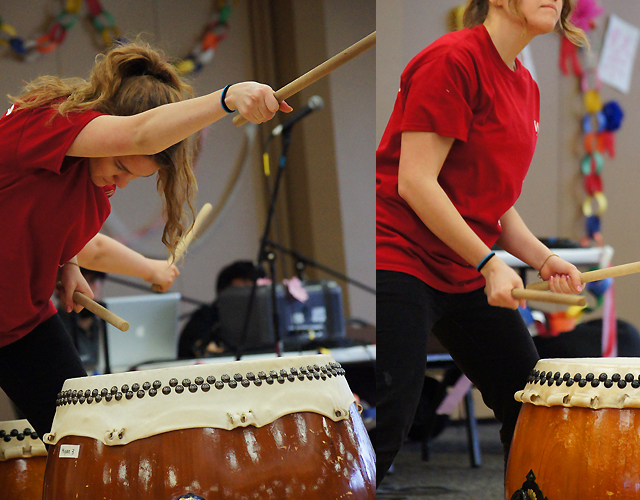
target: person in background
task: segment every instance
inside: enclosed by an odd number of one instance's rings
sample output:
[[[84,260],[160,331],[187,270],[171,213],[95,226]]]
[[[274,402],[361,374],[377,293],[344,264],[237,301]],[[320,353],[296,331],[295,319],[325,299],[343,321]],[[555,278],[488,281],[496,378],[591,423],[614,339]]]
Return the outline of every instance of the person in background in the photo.
[[[81,361],[87,373],[97,373],[100,361],[100,340],[105,334],[105,324],[100,318],[86,308],[77,313],[72,311],[68,313],[59,299],[58,304],[58,313],[66,329],[70,333],[73,343],[77,350]],[[102,290],[106,274],[102,272],[89,270],[81,267],[80,270],[94,293],[94,300],[104,306],[102,302]]]
[[[180,334],[178,353],[180,359],[198,358],[207,357],[227,350],[224,342],[219,333],[219,314],[217,302],[212,303],[201,307],[194,312]],[[216,282],[216,293],[217,297],[224,290],[230,287],[251,286],[258,280],[266,278],[266,273],[261,267],[256,268],[253,262],[248,260],[238,260],[226,266],[219,272]]]

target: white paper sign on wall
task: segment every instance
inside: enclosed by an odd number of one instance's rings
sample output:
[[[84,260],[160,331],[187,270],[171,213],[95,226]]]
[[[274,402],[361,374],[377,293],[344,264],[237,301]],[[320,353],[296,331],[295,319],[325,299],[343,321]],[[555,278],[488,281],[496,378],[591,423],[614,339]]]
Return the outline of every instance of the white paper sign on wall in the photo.
[[[607,84],[624,93],[629,94],[635,56],[640,36],[640,30],[612,14],[609,19],[598,68],[598,74],[602,82]]]

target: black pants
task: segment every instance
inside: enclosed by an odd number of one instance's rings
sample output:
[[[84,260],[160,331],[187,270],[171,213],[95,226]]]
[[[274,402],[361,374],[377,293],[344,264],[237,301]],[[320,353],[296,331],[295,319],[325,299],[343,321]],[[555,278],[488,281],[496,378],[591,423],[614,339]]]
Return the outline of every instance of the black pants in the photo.
[[[34,428],[40,437],[51,430],[56,404],[57,394],[61,391],[64,381],[69,378],[87,376],[70,336],[57,314],[39,325],[24,337],[0,349],[0,386]]]
[[[518,311],[489,306],[483,289],[463,294],[449,294],[435,290],[416,278],[404,273],[377,270],[377,307],[376,330],[377,341],[376,370],[376,439],[377,483],[381,482],[408,434],[419,402],[425,375],[428,333],[433,332],[463,372],[480,391],[485,402],[502,424],[500,435],[507,456],[521,404],[514,400],[514,393],[524,388],[529,373],[539,358],[533,341]]]

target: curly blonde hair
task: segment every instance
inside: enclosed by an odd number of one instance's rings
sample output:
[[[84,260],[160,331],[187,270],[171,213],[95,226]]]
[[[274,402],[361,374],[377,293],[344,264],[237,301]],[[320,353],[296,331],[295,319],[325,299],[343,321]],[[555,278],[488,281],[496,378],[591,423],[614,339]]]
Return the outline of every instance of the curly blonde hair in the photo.
[[[166,60],[163,53],[139,39],[132,43],[116,45],[105,54],[98,55],[88,81],[80,78],[63,79],[53,76],[42,76],[28,83],[19,97],[8,96],[19,109],[50,106],[63,116],[73,112],[93,110],[112,115],[125,116],[137,114],[164,104],[181,101],[193,97],[193,88],[182,79],[174,66]],[[163,214],[166,221],[161,240],[168,249],[173,261],[177,244],[186,231],[184,221],[186,217],[185,202],[189,208],[192,221],[194,217],[193,201],[197,192],[197,185],[193,171],[193,165],[197,140],[193,136],[151,156],[158,165],[157,189],[163,200]]]
[[[563,35],[566,36],[574,45],[588,47],[589,45],[587,38],[584,31],[572,24],[569,19],[575,7],[576,0],[564,0],[559,23],[559,28]],[[485,21],[489,8],[489,0],[470,0],[465,10],[463,18],[464,26],[468,28],[481,24]],[[519,8],[520,4],[520,0],[508,0],[508,6],[512,13],[521,18],[526,25],[527,20],[522,14]]]

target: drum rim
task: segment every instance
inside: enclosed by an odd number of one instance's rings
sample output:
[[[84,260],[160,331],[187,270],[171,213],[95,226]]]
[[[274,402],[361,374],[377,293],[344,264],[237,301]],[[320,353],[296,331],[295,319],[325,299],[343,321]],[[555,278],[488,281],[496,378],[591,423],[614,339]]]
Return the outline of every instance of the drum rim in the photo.
[[[640,408],[640,358],[552,358],[539,360],[529,374],[525,388],[515,393],[515,399],[521,402],[541,406],[585,407],[594,409],[607,408]]]
[[[272,358],[240,362],[199,365],[71,379],[66,381],[58,398],[58,405],[51,432],[44,437],[44,443],[53,444],[66,435],[87,436],[101,441],[106,445],[120,445],[166,431],[195,427],[211,427],[229,430],[250,425],[261,427],[286,414],[309,411],[321,414],[335,421],[349,418],[348,408],[356,400],[346,381],[344,369],[329,355]],[[234,371],[245,369],[253,372],[266,365],[279,373],[277,379],[263,380],[257,375],[253,381],[238,374],[242,381],[237,381]],[[226,382],[218,385],[221,380],[218,375],[215,388],[206,382],[206,374],[216,370],[217,375],[231,366],[235,369],[226,374]],[[160,392],[151,384],[157,375],[162,385],[166,384],[173,373],[174,386],[165,385]],[[103,397],[99,394],[112,384],[117,393]],[[284,369],[292,364],[302,366],[313,361],[304,374],[295,367]],[[129,390],[134,377],[138,382],[149,381],[142,386],[137,382],[136,394]],[[126,398],[117,389],[122,383],[128,387]],[[190,377],[180,383],[182,376]],[[86,384],[91,384],[90,389],[85,389]]]

